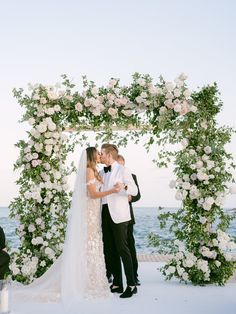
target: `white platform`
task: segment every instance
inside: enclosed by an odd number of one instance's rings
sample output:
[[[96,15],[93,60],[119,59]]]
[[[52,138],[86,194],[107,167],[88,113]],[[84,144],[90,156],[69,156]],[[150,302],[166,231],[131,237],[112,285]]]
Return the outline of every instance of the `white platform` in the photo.
[[[141,262],[139,268],[139,276],[142,284],[138,289],[138,294],[129,299],[120,299],[117,294],[109,300],[104,301],[89,301],[85,302],[69,313],[78,314],[127,314],[148,314],[152,313],[159,314],[225,314],[236,314],[236,283],[230,283],[222,287],[212,285],[203,287],[181,284],[174,280],[166,282],[158,270],[161,264],[154,262]],[[24,303],[12,304],[12,314],[59,314],[66,313],[61,304],[40,304],[25,302]]]

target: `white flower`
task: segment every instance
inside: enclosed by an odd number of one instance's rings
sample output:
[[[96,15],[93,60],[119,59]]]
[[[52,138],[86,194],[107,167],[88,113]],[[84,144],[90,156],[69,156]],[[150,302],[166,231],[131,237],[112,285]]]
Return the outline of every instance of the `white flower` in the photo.
[[[176,88],[174,90],[174,95],[175,97],[179,97],[181,94],[181,93],[180,89]]]
[[[45,261],[41,261],[40,264],[41,267],[45,267],[46,266],[46,262]]]
[[[91,90],[91,92],[93,96],[97,96],[99,91],[100,90],[96,87],[93,87]]]
[[[197,164],[195,164],[197,169],[199,169],[203,167],[203,162],[200,160],[195,163]]]
[[[168,273],[166,274],[171,274],[175,273],[176,269],[175,266],[169,266],[166,271]]]
[[[181,142],[181,146],[182,144],[183,148],[186,148],[188,145],[189,144],[188,139],[182,139]]]
[[[110,88],[114,88],[114,87],[117,83],[118,81],[117,80],[112,78],[112,79],[109,80],[108,88],[109,87]]]
[[[129,117],[130,116],[134,113],[133,112],[132,110],[122,110],[122,112],[124,115]]]
[[[110,107],[108,110],[108,113],[113,117],[117,116],[118,109]]]
[[[37,126],[37,131],[41,133],[43,133],[47,131],[47,124],[42,122]]]
[[[35,222],[36,222],[37,225],[40,225],[42,223],[42,219],[41,218],[37,218]]]
[[[167,108],[163,106],[161,107],[160,107],[159,111],[160,115],[162,115],[166,113],[167,112]]]
[[[219,261],[215,261],[215,265],[218,267],[222,266],[221,265],[221,262]]]
[[[28,227],[28,231],[32,233],[33,232],[36,230],[35,226],[32,224],[31,223]]]
[[[199,221],[200,221],[201,224],[205,224],[207,221],[206,217],[200,217]]]
[[[178,104],[174,106],[174,111],[179,113],[182,109],[182,106],[179,104]]]
[[[178,190],[175,196],[176,200],[181,201],[183,200],[183,196],[181,192],[179,191]]]
[[[187,273],[185,271],[182,275],[183,280],[187,281],[188,279],[189,278]]]
[[[206,154],[210,154],[212,151],[211,147],[210,146],[206,146],[205,148],[204,146],[204,151]]]
[[[31,117],[28,121],[30,125],[34,125],[35,123],[35,119]]]
[[[186,74],[182,73],[181,73],[178,78],[179,80],[184,81],[186,80],[188,76]]]
[[[75,109],[79,112],[82,112],[83,110],[83,105],[79,102],[75,105]]]
[[[175,86],[172,82],[169,82],[165,83],[165,86],[168,92],[172,92],[174,90]]]
[[[205,120],[200,123],[200,124],[203,129],[207,129],[208,125],[206,120]]]
[[[52,122],[48,124],[48,127],[49,131],[55,131],[56,129],[56,124]]]
[[[194,113],[197,111],[197,107],[193,105],[191,106],[190,107],[190,111]]]
[[[150,87],[149,85],[149,90],[150,94],[154,95],[158,94],[158,88],[152,85]]]
[[[185,98],[187,98],[191,96],[191,91],[187,89],[186,89],[183,94]]]
[[[141,86],[145,86],[146,83],[144,79],[143,78],[139,78],[138,80],[137,78],[137,82],[136,80],[137,84],[139,84]]]
[[[191,186],[192,185],[188,182],[184,182],[182,186],[183,189],[185,190],[189,190]]]
[[[61,108],[59,105],[55,105],[54,107],[54,111],[57,112],[58,112],[62,109]]]
[[[198,174],[194,173],[193,174],[192,173],[190,177],[191,179],[191,180],[195,181],[197,179],[197,175]]]

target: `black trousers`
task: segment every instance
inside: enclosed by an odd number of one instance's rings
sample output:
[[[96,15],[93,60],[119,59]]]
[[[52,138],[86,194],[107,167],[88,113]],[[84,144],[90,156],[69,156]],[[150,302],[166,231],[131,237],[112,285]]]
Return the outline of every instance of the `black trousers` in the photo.
[[[9,269],[10,257],[8,253],[4,251],[1,250],[0,253],[0,280],[4,279],[4,275],[6,274]]]
[[[109,212],[108,205],[106,204],[102,206],[102,229],[103,233],[104,253],[107,270],[113,274],[113,283],[114,285],[123,287],[122,277],[122,273],[121,260],[122,260],[128,286],[134,286],[135,284],[133,269],[132,259],[127,240],[128,236],[128,222],[118,223],[119,224],[114,223],[111,217]]]
[[[133,224],[131,223],[129,223],[128,228],[128,245],[131,255],[133,266],[134,277],[136,281],[138,278],[138,263],[136,251],[135,245],[135,241],[133,233]]]

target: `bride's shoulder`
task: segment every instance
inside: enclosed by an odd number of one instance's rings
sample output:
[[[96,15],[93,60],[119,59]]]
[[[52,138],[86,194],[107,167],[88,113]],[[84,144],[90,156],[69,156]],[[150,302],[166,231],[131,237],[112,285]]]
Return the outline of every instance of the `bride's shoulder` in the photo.
[[[86,171],[87,177],[87,179],[91,179],[95,177],[95,173],[93,169],[88,167]]]

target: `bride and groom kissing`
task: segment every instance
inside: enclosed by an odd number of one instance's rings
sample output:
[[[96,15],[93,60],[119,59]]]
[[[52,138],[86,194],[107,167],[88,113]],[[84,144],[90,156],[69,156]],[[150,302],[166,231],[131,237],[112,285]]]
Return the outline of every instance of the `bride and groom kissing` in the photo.
[[[130,209],[129,200],[137,195],[139,191],[130,171],[123,165],[124,161],[123,157],[118,154],[118,150],[116,146],[111,144],[103,144],[100,153],[93,147],[86,148],[87,156],[87,168],[86,175],[88,199],[88,226],[94,217],[94,212],[97,211],[97,230],[94,228],[89,230],[94,235],[88,234],[93,244],[96,237],[100,233],[100,239],[97,238],[97,242],[102,240],[103,250],[101,245],[97,251],[97,257],[92,269],[96,269],[100,274],[97,276],[103,276],[103,281],[106,283],[105,272],[100,273],[101,266],[106,272],[107,278],[112,274],[113,278],[113,282],[109,290],[113,293],[121,293],[120,297],[125,298],[132,297],[133,294],[137,293],[137,289],[136,285],[138,281],[137,274],[137,262],[133,239],[129,239],[134,236],[128,233],[132,229],[131,222],[133,214]],[[123,292],[122,271],[121,261],[122,261],[127,283],[127,288]],[[107,165],[99,172],[97,171],[96,164],[101,163]],[[87,247],[92,247],[93,252],[87,251],[91,259],[94,252],[94,245],[90,246],[90,239]],[[95,285],[97,289],[98,283],[101,279],[97,278],[98,281]],[[102,262],[98,265],[99,256]],[[91,267],[90,263],[87,263],[89,269]],[[95,274],[91,274],[91,278]],[[132,245],[129,244],[133,241]]]
[[[112,144],[102,144],[101,153],[94,147],[88,147],[82,152],[77,171],[70,209],[68,213],[68,220],[65,239],[62,254],[46,272],[32,283],[22,289],[16,288],[15,295],[22,296],[22,291],[27,294],[27,299],[33,298],[44,302],[59,300],[67,307],[87,299],[93,299],[109,297],[114,293],[119,293],[121,298],[129,298],[138,292],[136,287],[139,283],[137,275],[137,258],[134,244],[133,229],[134,218],[132,208],[129,203],[131,199],[138,200],[140,195],[136,178],[124,165],[124,158],[118,154],[118,148]],[[121,260],[122,261],[127,284],[126,290],[123,288]],[[98,162],[107,165],[99,173],[97,169]],[[113,278],[112,284],[109,288],[108,279],[112,274]]]

